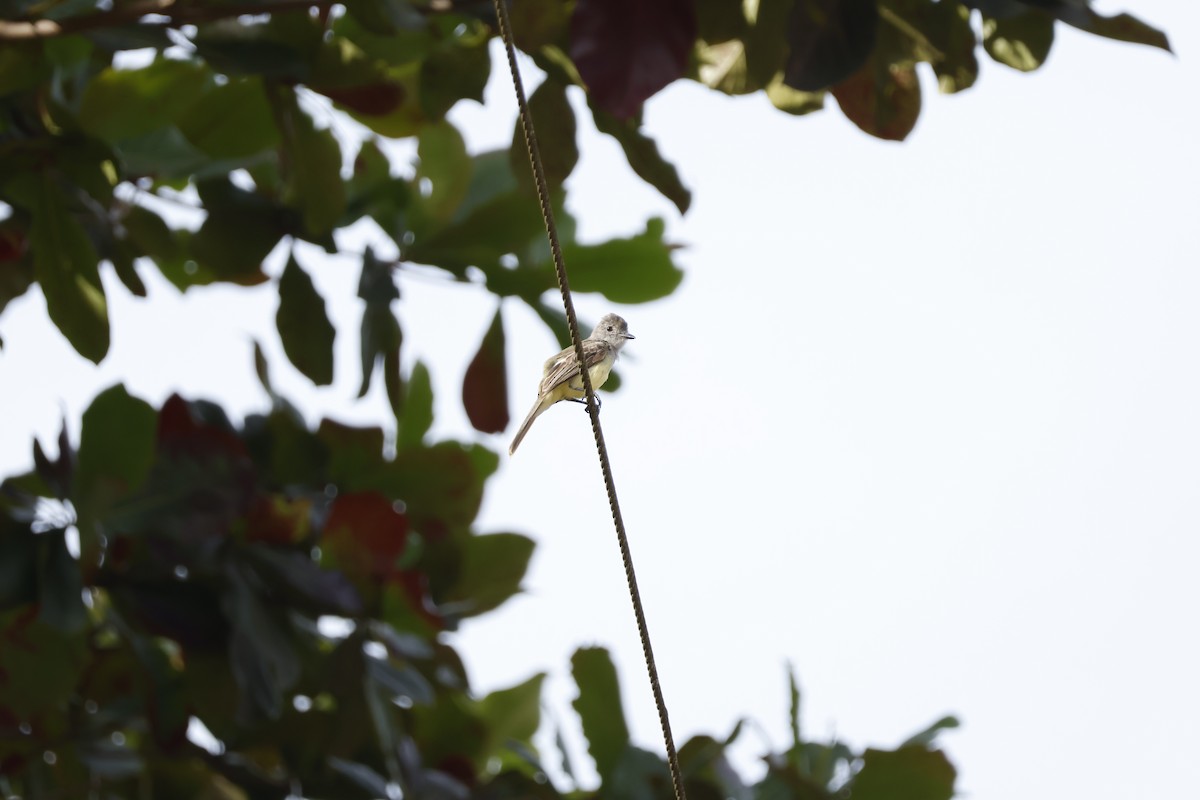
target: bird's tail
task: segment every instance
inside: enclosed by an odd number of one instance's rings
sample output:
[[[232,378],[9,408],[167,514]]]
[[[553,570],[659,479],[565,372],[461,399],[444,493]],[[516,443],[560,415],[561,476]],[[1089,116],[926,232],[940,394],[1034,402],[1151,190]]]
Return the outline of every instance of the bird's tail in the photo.
[[[535,420],[548,406],[543,404],[544,398],[539,397],[518,430],[509,448],[509,455],[513,455]]]

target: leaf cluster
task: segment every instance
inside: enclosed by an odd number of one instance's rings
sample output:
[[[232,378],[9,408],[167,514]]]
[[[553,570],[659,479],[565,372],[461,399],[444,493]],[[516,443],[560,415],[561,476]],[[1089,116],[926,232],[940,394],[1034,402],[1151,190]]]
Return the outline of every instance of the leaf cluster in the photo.
[[[55,458],[35,443],[33,471],[0,483],[0,792],[23,797],[322,798],[494,798],[671,797],[665,761],[631,743],[614,665],[603,648],[582,648],[571,658],[579,726],[602,784],[596,792],[581,789],[560,727],[551,752],[540,752],[531,739],[541,725],[542,674],[482,697],[472,693],[461,659],[442,636],[467,618],[492,610],[520,590],[533,542],[515,533],[479,534],[472,529],[485,481],[496,467],[496,456],[476,445],[424,441],[431,413],[413,396],[399,436],[389,444],[379,428],[353,428],[326,419],[312,431],[285,401],[235,427],[216,404],[171,397],[157,410],[117,385],[99,395],[85,413],[77,449],[63,433]],[[956,773],[931,740],[955,720],[945,719],[893,750],[854,751],[845,744],[807,742],[800,736],[799,692],[792,678],[792,744],[766,756],[767,776],[746,783],[730,765],[726,753],[745,725],[720,740],[696,735],[679,750],[689,796],[703,798],[950,798]],[[568,787],[551,785],[544,765],[551,757]],[[198,722],[211,734],[208,741],[194,733]]]

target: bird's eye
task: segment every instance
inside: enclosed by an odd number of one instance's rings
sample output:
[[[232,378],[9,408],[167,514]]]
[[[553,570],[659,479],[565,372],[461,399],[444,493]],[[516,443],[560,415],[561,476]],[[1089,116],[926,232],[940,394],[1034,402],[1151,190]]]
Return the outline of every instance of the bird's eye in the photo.
[[[612,326],[608,326],[607,329],[607,331],[612,332],[613,329]]]

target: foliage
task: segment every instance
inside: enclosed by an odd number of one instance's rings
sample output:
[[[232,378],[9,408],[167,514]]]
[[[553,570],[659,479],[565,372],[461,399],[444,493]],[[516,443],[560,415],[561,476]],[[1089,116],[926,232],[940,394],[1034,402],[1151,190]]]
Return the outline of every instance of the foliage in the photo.
[[[406,416],[407,430],[389,457],[382,429],[349,427],[327,420],[311,431],[285,401],[235,427],[215,404],[172,397],[156,410],[117,385],[99,395],[85,414],[78,450],[62,435],[54,459],[35,444],[35,470],[0,485],[0,792],[21,797],[338,798],[580,797],[588,792],[552,787],[531,740],[540,723],[541,675],[481,698],[473,695],[460,658],[440,637],[463,619],[491,610],[518,591],[532,550],[532,542],[514,533],[478,534],[471,527],[497,456],[476,445],[424,441],[428,409]],[[755,784],[744,783],[725,757],[742,726],[723,739],[697,735],[679,750],[690,796],[756,798],[949,798],[955,771],[930,742],[948,718],[894,750],[856,753],[842,743],[805,742],[799,730],[799,693],[792,679],[793,742],[785,752],[767,755],[768,774]],[[662,758],[633,746],[622,714],[615,668],[604,649],[580,649],[572,660],[580,721],[605,797],[668,797],[670,780]],[[196,719],[218,740],[206,750],[187,734]],[[406,409],[431,402],[410,390]]]
[[[150,262],[182,290],[216,281],[247,285],[268,281],[263,258],[289,244],[294,251],[279,281],[279,333],[289,360],[318,385],[331,379],[332,329],[296,252],[344,247],[348,227],[369,219],[393,241],[394,253],[363,253],[363,388],[379,365],[398,409],[400,325],[387,310],[395,271],[417,262],[533,305],[555,283],[518,132],[509,151],[470,155],[445,113],[461,100],[480,101],[491,67],[492,5],[484,0],[261,1],[94,0],[3,1],[0,9],[0,309],[36,281],[45,295],[50,318],[81,355],[99,363],[109,347],[108,305],[98,269],[108,263],[131,293],[145,295],[136,265]],[[1127,15],[1104,17],[1080,0],[511,0],[514,36],[549,76],[531,98],[568,253],[579,272],[578,288],[630,304],[669,294],[682,278],[657,221],[631,238],[596,245],[577,242],[562,203],[578,154],[568,88],[585,87],[595,127],[619,141],[633,170],[686,213],[691,193],[639,125],[643,102],[675,79],[689,78],[731,95],[762,91],[779,109],[798,115],[818,110],[831,93],[847,117],[871,135],[902,140],[916,124],[922,100],[916,66],[929,63],[943,92],[964,90],[976,80],[978,44],[992,59],[1024,71],[1044,62],[1059,21],[1096,35],[1167,48],[1165,35]],[[401,170],[386,157],[377,137],[417,139],[419,160],[415,170]],[[356,123],[357,136],[338,136],[323,122],[333,109]],[[503,361],[472,376],[499,397]],[[490,431],[509,415],[505,408],[469,414]],[[181,205],[202,223],[188,226],[172,209]]]
[[[532,307],[565,344],[564,316],[540,299],[556,283],[518,132],[509,148],[471,154],[446,113],[460,101],[479,101],[491,71],[492,6],[484,0],[46,0],[0,0],[0,309],[38,283],[52,322],[82,356],[99,363],[109,351],[109,311],[101,269],[111,269],[131,294],[146,295],[139,269],[155,268],[181,291],[213,283],[278,285],[277,327],[287,359],[316,385],[332,380],[335,332],[312,276],[321,252],[348,250],[359,225],[375,225],[391,243],[387,253],[361,249],[360,395],[381,375],[395,418],[394,433],[324,421],[313,431],[274,389],[260,348],[256,366],[274,407],[235,426],[216,404],[173,397],[157,409],[116,386],[98,396],[84,416],[78,448],[62,435],[54,459],[35,443],[33,471],[0,487],[0,792],[25,797],[310,797],[541,798],[593,796],[574,783],[564,790],[547,783],[541,760],[554,755],[574,782],[569,758],[535,751],[541,676],[481,698],[472,694],[461,661],[442,635],[518,592],[533,545],[519,533],[478,533],[472,525],[497,456],[479,445],[428,441],[433,403],[427,369],[400,374],[403,326],[393,311],[401,272],[416,263]],[[639,123],[643,102],[674,80],[691,79],[728,94],[760,92],[787,114],[808,114],[832,94],[845,116],[872,136],[900,140],[913,130],[923,101],[916,65],[930,64],[944,93],[969,88],[978,74],[977,50],[1017,70],[1035,70],[1048,56],[1058,22],[1110,38],[1168,48],[1164,35],[1127,15],[1104,17],[1082,0],[511,0],[516,42],[547,75],[530,97],[574,287],[623,303],[644,303],[670,294],[682,279],[661,219],[608,242],[580,242],[564,203],[578,154],[573,94],[583,96],[594,127],[618,141],[632,170],[686,214],[691,192]],[[931,742],[950,717],[888,751],[803,740],[793,678],[791,744],[765,756],[766,775],[750,784],[730,768],[726,753],[744,726],[721,739],[698,735],[679,749],[692,798],[947,798],[953,793],[954,769]],[[603,650],[575,653],[576,710],[606,798],[657,798],[671,794],[664,761],[631,744],[612,663]],[[473,426],[500,431],[508,424],[504,319],[498,311],[465,375],[462,398]],[[393,164],[385,139],[413,139],[417,164]],[[212,752],[187,735],[196,720],[216,737]],[[271,253],[284,266],[276,279],[263,266]]]

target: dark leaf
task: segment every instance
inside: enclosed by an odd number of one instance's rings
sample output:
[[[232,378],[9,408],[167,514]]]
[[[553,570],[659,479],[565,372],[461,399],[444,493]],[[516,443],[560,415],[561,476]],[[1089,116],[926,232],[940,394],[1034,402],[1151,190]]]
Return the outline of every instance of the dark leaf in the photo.
[[[540,710],[541,690],[545,677],[545,673],[538,673],[521,683],[510,688],[492,692],[479,702],[479,713],[488,724],[485,751],[496,754],[503,749],[508,749],[514,743],[530,746],[532,738],[540,724]]]
[[[366,396],[376,366],[390,355],[398,352],[402,342],[402,333],[399,323],[391,309],[391,301],[400,297],[392,274],[391,265],[377,259],[369,246],[364,252],[362,269],[358,289],[358,297],[365,301],[360,331],[360,343],[362,374],[359,397]]]
[[[401,416],[398,420],[397,441],[397,449],[404,450],[419,447],[433,422],[433,397],[429,369],[419,360],[413,367],[407,383],[407,392]]]
[[[332,383],[334,372],[334,350],[335,330],[327,315],[325,302],[314,286],[311,279],[298,263],[292,252],[279,282],[279,305],[276,317],[276,323],[285,353],[296,368],[318,386]]]
[[[784,71],[784,83],[800,91],[815,92],[829,87],[848,77],[863,65],[874,47],[878,20],[877,0],[798,0],[792,9],[788,24],[789,51]]]
[[[283,623],[254,588],[256,581],[252,573],[233,563],[226,571],[228,584],[221,599],[222,610],[232,629],[229,647],[229,657],[234,678],[240,691],[238,715],[244,724],[263,719],[278,719],[283,711],[283,693],[294,685],[300,674],[300,665]]]
[[[83,129],[110,142],[128,139],[157,130],[175,121],[196,101],[212,78],[206,67],[194,61],[160,58],[145,67],[138,69],[123,69],[107,68],[87,83],[81,100],[78,118]]]
[[[58,449],[58,457],[52,460],[46,455],[38,441],[34,441],[33,451],[35,468],[39,476],[59,499],[69,497],[75,466],[75,453],[71,447],[67,432],[66,422],[64,418],[57,443]]]
[[[65,196],[49,176],[24,173],[8,183],[7,188],[16,201],[31,213],[30,249],[33,255],[35,276],[45,297],[50,318],[79,354],[97,364],[103,359],[109,348],[109,327],[106,301],[98,269],[98,256],[83,227],[72,212]]]
[[[684,185],[675,166],[662,157],[654,140],[643,134],[635,120],[623,121],[593,105],[593,117],[598,130],[613,137],[621,145],[631,169],[641,178],[652,186],[675,205],[681,214],[685,214],[691,205],[691,192]]]
[[[461,99],[469,99],[482,103],[484,90],[490,73],[491,59],[488,50],[489,30],[478,21],[462,22],[447,19],[450,27],[448,34],[434,50],[428,54],[420,65],[419,84],[420,107],[427,119],[440,120],[450,108]]]
[[[323,32],[320,21],[306,14],[274,14],[268,21],[247,23],[239,19],[224,19],[200,25],[192,40],[198,55],[208,62],[214,69],[232,76],[244,75],[279,79],[286,82],[304,82],[309,78]]]
[[[901,746],[906,747],[912,745],[927,747],[933,744],[939,734],[943,731],[958,728],[961,724],[955,716],[944,716],[921,731],[909,737]]]
[[[1000,18],[984,17],[982,27],[984,48],[993,60],[1024,72],[1036,70],[1046,59],[1054,42],[1054,20],[1049,14],[1035,8],[1017,16]]]
[[[501,433],[507,428],[510,418],[508,405],[507,372],[505,353],[505,337],[501,313],[498,308],[493,320],[482,340],[479,349],[468,366],[463,382],[463,405],[474,428],[484,433]]]
[[[723,43],[744,36],[748,26],[742,0],[696,0],[697,37],[710,45]]]
[[[607,650],[603,648],[579,648],[572,657],[572,674],[580,692],[572,704],[579,716],[588,748],[603,782],[613,773],[630,743],[629,732],[622,709],[619,685],[615,667]]]
[[[512,0],[509,13],[514,40],[517,47],[529,54],[534,55],[544,46],[554,44],[562,40],[567,30],[569,19],[570,5],[566,3],[552,2],[544,2],[540,0]]]
[[[54,628],[68,633],[82,631],[87,620],[86,612],[82,598],[83,589],[79,563],[68,553],[65,530],[57,530],[42,534],[39,538],[39,552],[38,601],[40,618]]]
[[[0,717],[23,719],[52,710],[59,714],[66,714],[66,702],[86,663],[87,647],[83,633],[67,633],[42,621],[30,606],[26,606],[0,614]]]
[[[784,68],[788,53],[789,22],[796,0],[759,0],[751,26],[744,37],[744,53],[746,77],[745,85],[741,88],[749,92],[769,84]]]
[[[419,705],[431,705],[435,699],[435,690],[426,678],[411,665],[396,666],[385,660],[368,657],[366,663],[368,676],[382,689],[386,691],[392,698],[400,697]]]
[[[663,297],[671,293],[682,281],[683,273],[673,262],[671,256],[673,246],[663,241],[664,224],[661,219],[653,218],[648,221],[645,232],[626,239],[614,239],[595,245],[566,244],[563,248],[563,254],[570,273],[572,290],[578,292],[599,292],[612,301],[620,303],[639,303]]]
[[[853,780],[851,794],[854,800],[950,800],[954,795],[956,771],[941,751],[929,750],[922,746],[910,745],[894,751],[867,749],[863,755],[863,767]]]
[[[832,88],[832,92],[844,114],[864,132],[885,140],[903,141],[914,128],[921,109],[921,90],[913,63],[888,64],[872,59],[853,75]]]
[[[264,196],[235,186],[226,178],[198,182],[196,188],[209,214],[200,229],[191,239],[191,252],[216,278],[246,285],[261,283],[267,279],[261,268],[263,260],[285,234],[291,231],[298,220]]]
[[[532,540],[515,532],[470,536],[462,544],[462,561],[456,583],[443,600],[448,605],[452,604],[454,612],[461,617],[475,616],[495,608],[519,592],[535,546]]]
[[[234,80],[214,87],[199,97],[187,112],[179,118],[178,127],[187,140],[199,150],[213,158],[226,159],[248,158],[278,145],[280,138],[261,79],[254,77]]]
[[[423,191],[415,203],[422,219],[413,225],[440,225],[451,219],[466,197],[471,183],[472,162],[461,134],[448,121],[424,126],[418,138],[418,158],[417,180],[428,187],[428,191]]]
[[[328,233],[339,221],[346,206],[345,189],[341,176],[342,150],[330,129],[317,129],[312,118],[301,108],[293,91],[281,91],[278,103],[282,129],[283,153],[284,196],[288,204],[299,210],[305,229],[310,236],[320,236]]]
[[[560,188],[578,163],[579,152],[576,140],[576,120],[566,94],[566,86],[548,77],[530,96],[528,104],[537,140],[547,186],[552,190]],[[520,120],[515,125],[509,163],[520,184],[533,193],[534,187],[526,141]]]
[[[570,54],[595,104],[623,121],[638,114],[644,101],[673,81],[684,76],[696,35],[696,10],[691,0],[578,0],[572,17]]]
[[[316,615],[323,614],[354,616],[362,611],[362,601],[354,586],[339,572],[323,569],[304,551],[256,543],[246,547],[246,554],[262,575],[269,579],[269,585],[283,589],[282,596],[292,606]]]
[[[969,9],[957,3],[940,2],[929,7],[923,30],[940,52],[939,56],[932,61],[940,90],[945,93],[954,93],[971,87],[977,78],[979,66],[975,53],[977,42],[976,33],[971,25]]]
[[[398,562],[408,543],[409,519],[404,513],[397,511],[392,502],[379,492],[346,492],[338,495],[334,500],[320,540],[323,552],[331,558],[334,564],[361,588],[366,585],[394,579],[398,573]]]

